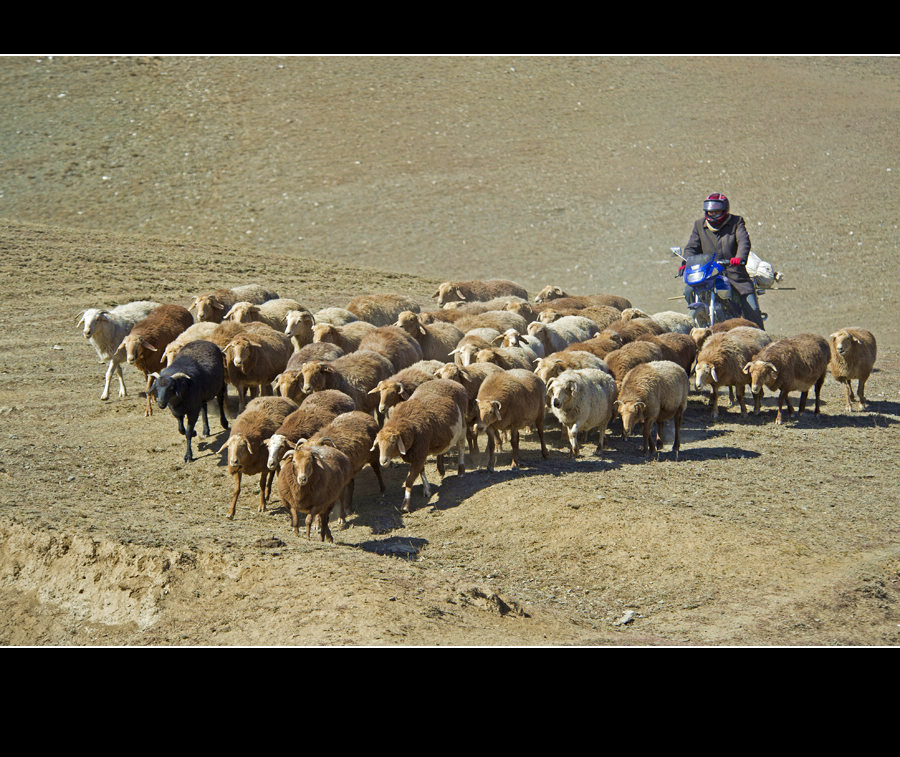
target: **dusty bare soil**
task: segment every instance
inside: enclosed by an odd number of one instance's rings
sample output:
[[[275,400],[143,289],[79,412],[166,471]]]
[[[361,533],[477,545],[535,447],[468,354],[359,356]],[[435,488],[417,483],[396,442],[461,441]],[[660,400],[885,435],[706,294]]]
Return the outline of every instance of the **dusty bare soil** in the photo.
[[[0,58],[0,150],[0,442],[0,642],[7,645],[895,645],[900,639],[900,528],[897,466],[900,374],[897,285],[898,59],[439,58]],[[276,495],[267,513],[256,513],[256,481],[246,481],[235,521],[225,520],[232,485],[217,450],[226,436],[215,422],[189,465],[170,413],[144,418],[140,377],[126,369],[127,398],[99,401],[104,369],[74,323],[83,308],[146,298],[187,305],[200,290],[258,281],[315,309],[370,291],[406,293],[431,308],[434,284],[449,278],[514,278],[534,293],[550,282],[577,292],[614,291],[649,312],[682,308],[669,246],[683,244],[705,194],[722,190],[747,220],[755,250],[785,273],[784,289],[762,298],[773,334],[830,333],[846,325],[866,326],[879,338],[879,359],[865,412],[846,413],[835,381],[825,382],[823,412],[775,426],[771,396],[758,419],[731,409],[713,426],[701,396],[691,395],[679,460],[668,450],[648,461],[613,429],[608,452],[571,461],[552,426],[549,461],[529,437],[522,471],[510,472],[508,447],[491,475],[476,458],[465,475],[448,474],[427,503],[417,486],[413,513],[399,513],[405,465],[390,468],[384,497],[367,470],[358,479],[355,513],[331,545],[294,537]]]

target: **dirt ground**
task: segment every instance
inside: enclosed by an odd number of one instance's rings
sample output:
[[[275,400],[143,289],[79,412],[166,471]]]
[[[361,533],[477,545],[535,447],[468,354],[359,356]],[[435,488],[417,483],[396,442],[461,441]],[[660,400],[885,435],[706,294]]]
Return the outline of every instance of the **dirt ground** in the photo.
[[[192,645],[551,646],[896,645],[900,639],[900,490],[897,472],[900,387],[896,243],[900,58],[60,58],[0,57],[0,247],[0,536],[0,643],[7,645]],[[450,279],[503,276],[533,292],[553,283],[577,293],[617,292],[648,312],[684,308],[669,246],[684,244],[704,196],[722,190],[747,222],[755,250],[785,274],[784,289],[763,296],[768,330],[777,336],[857,325],[875,332],[880,350],[865,412],[846,412],[835,380],[825,382],[823,411],[775,426],[773,397],[766,395],[762,417],[743,417],[732,407],[713,425],[701,395],[691,394],[679,459],[668,450],[648,461],[613,427],[607,452],[570,460],[552,424],[549,461],[528,436],[522,471],[510,471],[508,447],[492,475],[477,457],[463,476],[448,473],[427,502],[417,485],[412,514],[399,513],[405,465],[386,470],[387,493],[381,496],[370,471],[358,477],[355,513],[330,545],[295,537],[276,495],[267,513],[256,513],[256,478],[245,482],[235,521],[225,519],[232,484],[217,450],[226,437],[216,420],[187,465],[175,421],[166,410],[144,419],[140,376],[126,368],[127,397],[100,401],[104,367],[75,324],[82,309],[144,298],[184,304],[203,290],[257,281],[317,309],[369,291],[408,293],[428,309],[436,283]]]

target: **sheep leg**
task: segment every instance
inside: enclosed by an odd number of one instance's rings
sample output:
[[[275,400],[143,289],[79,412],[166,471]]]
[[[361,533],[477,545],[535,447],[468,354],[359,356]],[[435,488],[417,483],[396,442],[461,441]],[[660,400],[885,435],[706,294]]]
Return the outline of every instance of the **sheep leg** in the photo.
[[[809,392],[808,390],[801,392],[800,397],[798,408],[798,415],[804,411]]]
[[[782,390],[779,394],[778,401],[778,410],[776,415],[775,424],[782,424],[782,408],[784,404],[787,404],[787,415],[789,416],[793,413],[793,409],[788,399],[786,390]]]
[[[864,394],[865,385],[867,378],[859,378],[857,386],[857,390],[858,400],[861,407],[864,408],[867,404]],[[848,378],[848,388],[850,387],[850,383]]]
[[[224,430],[229,428],[225,412],[225,408],[227,391],[227,387],[224,383],[223,386],[217,397],[218,407],[219,407],[220,421]]]
[[[241,486],[241,474],[239,471],[232,474],[233,476],[234,486],[230,512],[227,517],[232,520],[233,520],[235,514],[236,506],[240,492]]]
[[[411,462],[409,471],[404,486],[404,499],[401,508],[401,512],[411,512],[411,494],[416,478],[421,477],[426,498],[430,495],[430,488],[424,473],[424,460],[420,462]]]
[[[535,426],[541,445],[542,459],[548,459],[549,455],[545,442],[544,433],[544,419],[542,414],[536,421]]]
[[[445,470],[443,458],[443,454],[441,453],[436,456],[437,467],[439,475],[443,478],[445,474]]]
[[[190,462],[193,460],[192,449],[192,439],[196,434],[195,430],[194,430],[197,419],[197,414],[189,414],[187,416],[188,423],[186,429],[183,425],[183,418],[179,418],[179,430],[183,432],[186,438],[186,453],[184,459],[185,462]]]
[[[464,441],[460,440],[457,446],[458,458],[457,475],[463,475],[465,471],[465,450],[466,446]]]
[[[380,492],[383,494],[386,490],[382,475],[380,461],[376,459],[374,462],[370,462],[370,466],[375,474],[379,484]]]
[[[206,402],[202,402],[201,407],[202,418],[203,424],[203,435],[207,438],[210,434],[210,430],[208,420],[208,411]]]
[[[490,426],[487,430],[487,435],[488,439],[487,446],[488,460],[486,468],[488,472],[493,472],[494,470],[496,445],[495,438],[495,432]]]
[[[352,499],[355,486],[355,478],[352,478],[347,484],[343,490],[342,495],[339,499],[340,503],[340,507],[339,520],[342,526],[345,525],[346,517],[350,512],[353,512]]]
[[[274,473],[265,468],[260,475],[259,488],[260,486],[258,512],[265,512],[268,496],[266,486],[267,481],[270,476],[274,476]],[[269,483],[269,493],[271,489],[271,483]]]
[[[745,385],[740,384],[735,387],[736,395],[739,403],[742,416],[746,416],[748,411],[745,401]]]
[[[683,409],[679,409],[676,413],[674,417],[675,431],[675,435],[673,447],[673,451],[677,457],[680,447],[680,431],[683,415]]]
[[[515,470],[519,469],[519,443],[520,437],[518,429],[512,429],[510,432],[510,439],[512,450],[512,455],[511,468]]]
[[[150,399],[150,391],[151,385],[154,380],[153,376],[147,374],[146,379],[146,406],[144,416],[148,417],[152,416],[152,411]]]
[[[113,372],[118,369],[120,376],[120,396],[123,396],[124,384],[121,378],[121,368],[114,360],[110,360],[105,375],[105,382],[103,390],[100,396],[101,401],[108,399],[109,393],[109,389]]]
[[[754,415],[758,416],[761,410],[761,406],[762,392],[754,393],[753,392],[754,411]]]
[[[814,414],[820,414],[820,399],[821,389],[824,383],[826,375],[824,372],[816,382],[814,387],[815,393],[815,401]]]
[[[711,407],[711,415],[713,420],[717,419],[718,415],[718,395],[719,385],[713,383],[712,388],[712,392],[710,401]],[[731,391],[732,387],[729,386],[729,390]]]
[[[598,443],[596,450],[597,455],[598,454],[604,451],[606,447],[605,440],[605,435],[607,427],[607,424],[603,423],[599,428],[599,432]]]
[[[573,458],[577,458],[579,454],[580,448],[578,440],[578,434],[579,432],[577,423],[567,429],[568,435],[568,440],[571,454]]]

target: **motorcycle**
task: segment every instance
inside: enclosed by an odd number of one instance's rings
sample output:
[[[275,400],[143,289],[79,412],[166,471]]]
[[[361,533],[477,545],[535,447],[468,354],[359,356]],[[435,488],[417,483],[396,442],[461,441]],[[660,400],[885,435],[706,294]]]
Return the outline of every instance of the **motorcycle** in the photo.
[[[683,255],[681,247],[672,247],[670,251],[684,261],[683,277],[690,290],[693,299],[687,304],[696,327],[711,327],[716,323],[732,318],[740,317],[742,312],[739,298],[724,273],[729,261],[716,260],[713,255]]]

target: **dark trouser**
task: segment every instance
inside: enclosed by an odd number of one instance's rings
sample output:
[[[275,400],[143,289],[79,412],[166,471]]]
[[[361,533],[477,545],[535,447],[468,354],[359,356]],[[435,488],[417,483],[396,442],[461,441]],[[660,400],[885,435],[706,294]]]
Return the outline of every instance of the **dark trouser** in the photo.
[[[755,293],[750,293],[745,295],[740,295],[741,299],[742,313],[743,317],[755,323],[759,328],[764,330],[764,325],[761,312],[759,308],[757,297]]]

